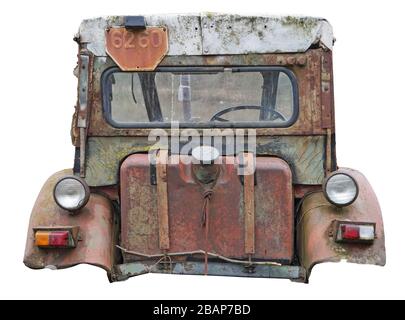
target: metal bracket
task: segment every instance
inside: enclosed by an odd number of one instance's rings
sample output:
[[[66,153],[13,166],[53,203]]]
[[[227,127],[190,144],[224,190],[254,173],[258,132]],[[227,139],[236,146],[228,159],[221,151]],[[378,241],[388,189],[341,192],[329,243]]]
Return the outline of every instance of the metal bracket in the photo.
[[[85,55],[80,55],[79,65],[80,69],[79,76],[79,89],[78,95],[79,109],[77,123],[77,127],[82,128],[87,128],[87,116],[88,94],[88,90],[89,68],[89,56]]]
[[[125,16],[124,19],[124,27],[127,29],[146,29],[146,24],[145,17],[143,16]]]
[[[75,149],[75,153],[73,169],[73,173],[76,175],[80,175],[80,148],[76,147]]]
[[[245,229],[245,252],[249,257],[249,262],[255,251],[255,194],[254,179],[254,175],[247,175],[244,179],[244,207]],[[253,153],[245,153],[244,157],[248,163],[253,163],[254,159]]]
[[[245,268],[243,272],[250,274],[256,273],[255,272],[255,265],[251,264],[247,265],[245,265],[244,268]]]
[[[168,157],[168,150],[160,149],[157,154],[156,172],[157,174],[157,204],[159,224],[159,246],[162,251],[170,249],[169,230],[168,203],[167,171]]]
[[[156,167],[156,165],[151,163],[150,166],[150,184],[153,185],[157,185]]]
[[[243,187],[244,185],[244,179],[245,181],[244,177],[246,176],[242,175],[237,176],[239,177],[240,182]],[[254,176],[254,184],[256,187],[257,183],[257,176],[255,171]]]
[[[79,75],[78,100],[79,104],[79,108],[77,116],[77,127],[79,128],[80,142],[80,176],[85,178],[85,159],[86,155],[85,151],[86,147],[87,124],[88,110],[88,99],[89,73],[90,57],[87,55],[80,55],[79,64],[80,70]]]

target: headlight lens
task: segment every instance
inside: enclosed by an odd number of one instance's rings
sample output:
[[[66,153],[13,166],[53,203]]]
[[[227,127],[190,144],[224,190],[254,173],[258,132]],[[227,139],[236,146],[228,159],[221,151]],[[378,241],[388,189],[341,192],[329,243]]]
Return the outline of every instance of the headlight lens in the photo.
[[[358,186],[355,180],[350,175],[343,173],[335,173],[328,178],[325,183],[324,187],[324,191],[325,195],[329,202],[337,206],[343,207],[352,204],[356,199],[358,195]]]
[[[62,208],[66,210],[71,211],[79,210],[87,204],[90,194],[89,189],[86,183],[81,179],[77,177],[73,176],[63,177],[55,186],[54,191],[54,198],[57,204]]]

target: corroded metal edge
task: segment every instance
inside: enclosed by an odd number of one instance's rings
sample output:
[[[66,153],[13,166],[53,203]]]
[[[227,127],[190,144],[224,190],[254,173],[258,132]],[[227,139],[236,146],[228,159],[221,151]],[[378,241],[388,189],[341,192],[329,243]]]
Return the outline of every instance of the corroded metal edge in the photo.
[[[234,54],[294,52],[304,52],[315,46],[331,50],[333,46],[334,39],[331,25],[323,18],[291,16],[242,15],[210,13],[195,14],[145,15],[146,26],[166,26],[169,31],[169,50],[168,55],[174,56]],[[106,56],[105,43],[105,30],[112,27],[119,27],[124,25],[124,16],[111,16],[84,20],[81,24],[77,38],[83,47],[97,56]]]
[[[332,106],[333,98],[332,94],[319,95],[322,86],[321,78],[320,61],[322,57],[331,57],[331,52],[326,52],[321,49],[310,49],[306,53],[284,54],[260,54],[213,56],[166,56],[158,66],[164,67],[193,66],[205,67],[246,66],[273,66],[286,67],[294,73],[298,83],[299,101],[299,115],[297,120],[290,126],[286,128],[255,128],[257,136],[282,135],[326,135],[326,127],[331,127],[333,132],[334,117],[322,125],[322,113],[321,108],[328,111]],[[151,128],[115,128],[106,121],[106,115],[103,109],[103,98],[101,80],[103,74],[112,68],[117,67],[110,57],[104,58],[99,57],[94,59],[92,82],[91,111],[88,136],[142,136],[147,137],[151,132]],[[206,131],[219,130],[211,128],[205,129],[197,129],[198,133],[207,133]],[[323,73],[324,78],[331,77],[331,71]],[[332,82],[323,82],[330,87]],[[162,126],[168,125],[162,123]]]
[[[338,262],[344,260],[348,262],[360,264],[371,264],[384,266],[386,262],[385,240],[383,223],[381,210],[377,199],[371,186],[365,177],[359,172],[355,170],[342,168],[337,171],[349,174],[356,179],[359,187],[359,195],[355,202],[347,207],[339,208],[329,203],[322,192],[313,193],[307,196],[302,204],[298,221],[297,230],[298,235],[297,240],[298,253],[301,265],[308,271],[308,278],[315,265],[327,262]],[[335,220],[342,221],[365,222],[375,223],[376,227],[376,238],[372,244],[357,244],[337,243],[334,239],[334,224]]]
[[[146,29],[136,30],[128,30],[122,27],[108,29],[105,31],[106,43],[106,52],[114,61],[118,65],[122,71],[154,71],[165,56],[168,50],[168,43],[167,28],[163,27],[147,27]]]
[[[79,210],[73,215],[58,206],[53,197],[53,188],[59,179],[72,173],[72,169],[67,169],[56,173],[49,178],[45,183],[39,194],[32,211],[28,228],[24,259],[23,261],[26,266],[32,269],[39,269],[50,267],[57,269],[62,269],[74,266],[80,264],[88,264],[100,267],[110,273],[114,264],[115,240],[114,219],[113,209],[110,200],[99,194],[92,193],[86,206]],[[75,226],[80,227],[77,244],[74,249],[43,249],[36,246],[34,240],[36,229],[46,227],[50,228],[55,226],[62,227],[68,227]]]
[[[280,157],[288,163],[293,173],[293,184],[321,185],[324,178],[325,140],[324,136],[275,136],[271,137],[261,137],[257,139],[257,147],[256,154],[263,155]],[[128,155],[136,153],[146,153],[154,148],[152,140],[147,142],[141,137],[89,137],[87,144],[86,169],[86,182],[91,186],[97,186],[114,185],[118,183],[119,168],[122,162]]]
[[[122,281],[134,276],[150,273],[176,274],[183,275],[200,275],[223,276],[241,277],[262,278],[267,278],[288,279],[299,282],[304,282],[306,277],[306,273],[304,268],[297,266],[282,266],[262,265],[256,266],[253,268],[231,263],[209,262],[208,265],[207,274],[206,271],[204,262],[179,262],[168,264],[156,264],[156,262],[145,261],[143,262],[139,262],[117,265],[114,270],[112,277],[112,281]]]

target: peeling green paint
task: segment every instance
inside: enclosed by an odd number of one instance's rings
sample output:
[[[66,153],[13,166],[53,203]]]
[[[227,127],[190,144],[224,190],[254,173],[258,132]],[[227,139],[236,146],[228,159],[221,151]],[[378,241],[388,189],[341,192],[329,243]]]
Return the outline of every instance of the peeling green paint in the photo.
[[[293,183],[298,184],[317,185],[322,184],[324,177],[324,150],[325,140],[324,136],[277,136],[273,137],[257,137],[257,155],[267,155],[279,157],[286,161],[290,165],[293,175]],[[91,186],[96,186],[113,185],[118,183],[119,167],[123,160],[129,155],[135,153],[146,153],[156,147],[154,141],[148,142],[145,138],[139,137],[89,137],[88,142],[86,169],[86,181]]]

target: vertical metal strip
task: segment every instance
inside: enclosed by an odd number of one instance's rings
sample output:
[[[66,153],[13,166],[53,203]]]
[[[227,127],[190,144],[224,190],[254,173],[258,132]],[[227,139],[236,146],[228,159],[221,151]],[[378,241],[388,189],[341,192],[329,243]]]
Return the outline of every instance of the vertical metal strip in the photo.
[[[156,172],[157,190],[157,207],[158,211],[159,231],[159,246],[161,250],[167,250],[170,248],[169,233],[168,201],[167,173],[168,155],[168,150],[159,150],[157,154]]]
[[[87,128],[87,114],[88,102],[89,68],[89,62],[90,58],[86,55],[80,55],[79,64],[80,71],[79,72],[78,100],[79,104],[79,109],[77,123],[78,128]]]
[[[86,144],[86,128],[80,128],[80,170],[80,177],[85,177],[85,162],[86,154],[85,156]]]
[[[321,124],[322,128],[326,129],[333,128],[333,91],[332,58],[331,53],[324,53],[321,57]]]
[[[329,127],[327,130],[326,150],[326,169],[327,173],[329,173],[333,171],[332,148],[332,131]]]
[[[254,172],[248,172],[250,173],[244,176],[244,207],[245,229],[245,253],[252,256],[255,252],[255,220],[254,183]],[[252,166],[254,162],[253,153],[244,153],[244,161],[245,167]]]
[[[88,107],[89,80],[90,66],[90,57],[86,55],[80,55],[79,64],[80,71],[79,74],[78,99],[79,107],[77,119],[77,127],[79,128],[80,140],[80,176],[85,178],[85,165],[86,149],[87,129]]]

